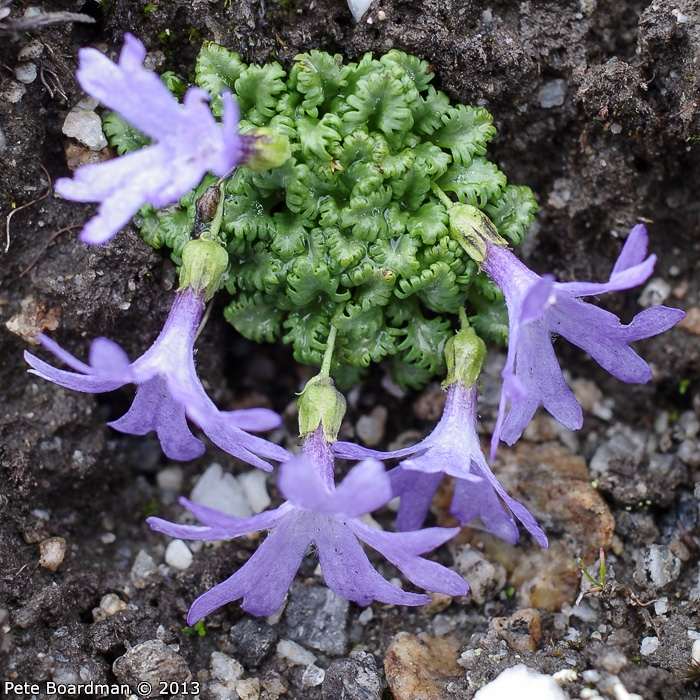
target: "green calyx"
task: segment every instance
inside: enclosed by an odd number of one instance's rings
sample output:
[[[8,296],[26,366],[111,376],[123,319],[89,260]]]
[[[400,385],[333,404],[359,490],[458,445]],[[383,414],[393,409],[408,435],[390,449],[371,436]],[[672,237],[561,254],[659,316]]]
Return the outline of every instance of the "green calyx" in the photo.
[[[327,442],[332,442],[336,441],[346,410],[346,402],[344,397],[335,387],[333,380],[327,376],[318,375],[309,380],[300,395],[297,404],[298,408],[300,437],[303,439],[316,430],[319,426],[323,426],[324,436]]]
[[[434,88],[428,62],[393,49],[377,59],[368,53],[359,62],[345,63],[341,56],[314,51],[296,57],[289,73],[280,64],[250,65],[221,46],[206,42],[197,60],[195,81],[212,95],[212,111],[221,116],[221,91],[231,90],[241,110],[241,134],[277,134],[285,140],[260,147],[278,155],[280,165],[261,171],[242,166],[222,182],[220,235],[230,260],[226,289],[232,297],[224,316],[244,336],[259,343],[280,340],[291,345],[298,363],[320,365],[331,329],[338,332],[330,375],[343,387],[356,383],[370,363],[388,359],[395,382],[404,389],[421,387],[445,371],[444,353],[459,310],[467,306],[470,323],[483,338],[503,340],[504,301],[477,264],[484,251],[479,234],[464,235],[461,210],[481,212],[501,237],[513,244],[520,243],[537,207],[530,188],[508,185],[505,175],[486,157],[488,144],[495,133],[492,117],[485,109],[451,104],[448,96]],[[198,232],[197,198],[217,180],[211,176],[175,206],[159,211],[144,206],[137,220],[143,239],[153,247],[169,247],[174,262],[180,265],[184,247]],[[122,152],[147,144],[137,132],[110,116],[110,142]]]
[[[189,287],[199,294],[203,293],[205,302],[209,300],[218,290],[229,266],[229,257],[224,247],[218,242],[214,240],[201,238],[187,242],[182,251],[182,265],[180,269],[179,279],[180,283],[179,291]]]
[[[447,341],[445,349],[445,358],[447,369],[447,377],[442,385],[445,389],[458,380],[468,388],[477,381],[486,360],[487,352],[485,343],[470,326],[465,326]]]
[[[283,166],[291,158],[291,152],[289,140],[285,135],[277,133],[266,127],[259,127],[243,135],[247,142],[248,151],[246,159],[243,165],[253,171],[259,172]]]

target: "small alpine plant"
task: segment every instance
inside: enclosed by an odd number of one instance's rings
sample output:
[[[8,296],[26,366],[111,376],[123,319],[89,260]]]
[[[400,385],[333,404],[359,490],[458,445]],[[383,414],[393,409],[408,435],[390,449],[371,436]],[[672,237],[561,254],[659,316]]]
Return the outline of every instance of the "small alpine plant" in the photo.
[[[152,516],[149,525],[167,536],[200,541],[226,540],[260,532],[268,533],[248,562],[195,600],[187,616],[190,625],[234,600],[253,615],[270,615],[281,606],[303,558],[315,550],[326,586],[356,604],[422,605],[430,600],[424,593],[401,589],[380,575],[362,545],[377,551],[417,589],[463,597],[470,589],[441,553],[425,556],[452,538],[461,528],[423,528],[435,491],[446,476],[455,482],[450,511],[461,526],[479,527],[514,545],[523,526],[542,548],[548,539],[526,506],[506,493],[483,453],[477,427],[479,384],[489,341],[508,345],[497,419],[491,438],[492,462],[500,442],[515,443],[541,405],[570,430],[580,428],[584,417],[556,359],[551,339],[559,334],[588,353],[607,371],[624,382],[650,382],[652,370],[629,344],[666,331],[683,317],[682,311],[661,306],[642,311],[628,324],[582,298],[629,289],[649,279],[657,257],[647,254],[648,236],[642,224],[632,229],[607,282],[558,282],[529,270],[508,247],[521,242],[538,206],[529,188],[511,185],[485,154],[495,130],[487,110],[456,104],[429,84],[433,76],[427,62],[394,49],[378,59],[367,53],[357,64],[315,50],[296,57],[289,74],[277,62],[256,67],[216,44],[204,44],[191,86],[181,105],[158,76],[144,69],[145,47],[129,34],[117,64],[93,49],[81,50],[78,78],[83,89],[115,112],[105,118],[105,128],[120,158],[78,169],[72,179],[58,180],[57,191],[67,198],[101,203],[100,210],[80,234],[85,243],[100,244],[110,240],[133,216],[145,242],[156,248],[168,247],[181,282],[161,334],[142,356],[132,363],[118,344],[101,337],[93,341],[86,364],[42,334],[39,343],[70,369],[60,369],[26,352],[33,374],[72,390],[100,394],[134,383],[137,395],[127,414],[109,425],[136,436],[155,430],[168,459],[200,458],[206,448],[191,426],[232,455],[269,472],[279,462],[277,486],[285,501],[277,508],[240,519],[182,497],[179,502],[202,524],[180,524]],[[296,360],[321,367],[298,398],[300,455],[256,434],[279,426],[282,418],[269,409],[219,410],[207,395],[196,373],[194,344],[206,304],[217,294],[227,299],[225,316],[241,334],[257,342],[281,340],[292,345]],[[395,381],[406,390],[444,376],[445,408],[432,433],[414,445],[387,453],[337,439],[347,406],[333,379],[346,385],[360,381],[367,365],[387,358]],[[363,518],[399,498],[395,532],[371,527]]]

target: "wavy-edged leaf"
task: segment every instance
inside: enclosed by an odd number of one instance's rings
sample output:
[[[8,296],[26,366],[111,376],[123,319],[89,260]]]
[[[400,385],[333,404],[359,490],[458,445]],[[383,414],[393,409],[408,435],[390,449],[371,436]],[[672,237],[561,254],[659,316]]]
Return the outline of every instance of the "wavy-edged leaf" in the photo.
[[[406,392],[410,390],[419,390],[425,387],[435,374],[428,369],[419,367],[403,359],[401,355],[395,355],[390,358],[390,363],[392,378],[399,388]]]
[[[275,114],[279,95],[286,90],[285,82],[286,72],[278,62],[271,62],[262,66],[254,65],[249,66],[244,69],[235,83],[235,90],[241,112],[247,119],[258,126],[265,125]]]
[[[102,119],[102,129],[109,143],[109,145],[116,149],[119,155],[123,155],[127,153],[141,149],[151,144],[151,140],[144,134],[136,129],[115,112],[110,112]]]
[[[377,266],[370,262],[365,262],[360,265],[341,275],[341,283],[352,291],[352,305],[358,307],[364,311],[376,306],[385,306],[392,296],[397,274],[389,269]]]
[[[275,291],[284,280],[283,273],[284,265],[262,241],[251,246],[247,246],[243,251],[239,252],[231,262],[231,275],[237,282],[238,287],[244,291],[252,292],[257,291],[269,293]]]
[[[292,345],[294,358],[297,362],[304,364],[321,365],[327,342],[330,328],[330,318],[333,310],[319,303],[300,309],[291,311],[282,326],[287,330],[282,339],[284,343]]]
[[[348,300],[350,296],[350,291],[338,292],[339,280],[332,276],[328,266],[322,263],[315,263],[307,258],[298,258],[292,263],[290,272],[287,277],[287,287],[286,294],[294,305],[299,308],[305,307],[313,303],[324,303],[329,300],[336,304]]]
[[[336,354],[340,362],[356,366],[365,367],[372,362],[377,362],[386,356],[396,353],[395,337],[400,334],[394,329],[387,326],[385,322],[382,308],[375,306],[365,310],[358,306],[350,304],[346,307],[345,313],[334,319],[333,323],[338,329],[338,334],[336,342]]]
[[[302,254],[308,249],[308,228],[311,222],[300,215],[287,211],[273,213],[272,217],[275,228],[275,232],[270,242],[270,249],[284,262],[288,262],[293,258]]]
[[[450,107],[446,114],[440,118],[444,125],[429,136],[429,140],[441,147],[451,151],[455,163],[468,166],[474,155],[482,155],[486,153],[487,145],[496,133],[492,117],[487,110],[458,104],[456,107]]]
[[[450,108],[450,102],[448,96],[441,91],[437,91],[433,86],[429,86],[427,94],[412,105],[412,109],[414,120],[414,131],[419,134],[430,135],[444,126],[443,118],[448,112]]]
[[[382,64],[388,68],[399,67],[405,71],[411,79],[417,91],[421,92],[427,87],[429,82],[434,78],[434,74],[430,69],[429,61],[423,60],[416,56],[407,54],[396,49],[391,49],[379,59]]]
[[[342,64],[342,55],[338,54],[332,56],[328,53],[312,50],[311,52],[295,56],[289,79],[290,88],[298,90],[304,97],[300,107],[303,112],[314,117],[318,116],[318,107],[323,105],[327,106],[338,94],[346,84],[346,77],[350,69]]]
[[[469,317],[469,321],[479,336],[506,346],[508,340],[509,330],[507,310],[502,292],[494,282],[484,274],[481,273],[475,276],[474,283],[469,292],[469,303],[477,313]]]
[[[483,208],[489,200],[498,200],[507,183],[507,178],[496,165],[482,157],[478,156],[467,166],[456,164],[452,165],[447,172],[437,182],[438,186],[445,192],[455,192],[460,202]]]
[[[143,217],[140,229],[140,235],[145,242],[155,248],[166,247],[172,250],[172,259],[179,265],[181,261],[182,250],[185,244],[190,241],[195,223],[195,210],[194,206],[182,207],[176,205],[157,211],[148,205],[140,209]]]
[[[421,163],[416,163],[415,166],[402,175],[389,179],[387,184],[391,187],[394,196],[401,204],[406,209],[412,212],[420,208],[421,206],[430,195],[431,187],[431,181],[430,177],[424,168]]]
[[[353,236],[372,243],[378,237],[386,236],[388,228],[384,215],[385,210],[391,199],[392,193],[390,188],[383,186],[363,196],[355,193],[362,183],[358,183],[350,200],[349,205],[341,210],[339,220],[342,228],[351,229]]]
[[[246,66],[241,60],[239,55],[226,49],[222,46],[211,42],[205,42],[197,58],[195,68],[195,82],[212,95],[211,109],[215,116],[221,117],[222,112],[221,91],[228,89],[235,93],[235,84]]]
[[[416,314],[409,322],[405,329],[405,335],[397,347],[400,354],[401,359],[417,367],[428,370],[433,376],[444,367],[444,350],[445,344],[452,332],[450,322],[440,317],[428,319],[421,314]]]
[[[417,273],[421,266],[416,256],[419,245],[419,241],[414,237],[407,235],[398,237],[379,240],[370,247],[369,252],[371,258],[383,268],[393,271],[397,277],[409,278]]]
[[[273,342],[280,337],[283,312],[278,309],[273,297],[266,297],[259,293],[252,294],[240,293],[224,310],[224,317],[243,336],[255,342]]]
[[[531,189],[526,186],[518,186],[508,185],[504,190],[499,200],[494,203],[488,203],[484,208],[501,235],[515,245],[519,244],[523,241],[526,232],[532,223],[538,206]]]
[[[405,88],[388,70],[372,73],[358,81],[356,91],[347,97],[347,102],[353,109],[343,115],[342,119],[346,133],[350,133],[364,124],[369,132],[379,131],[386,135],[408,131],[413,125],[413,118]]]
[[[417,211],[413,212],[407,222],[407,228],[409,233],[413,236],[419,236],[423,242],[428,245],[435,244],[437,239],[446,236],[449,232],[448,225],[449,217],[444,207],[441,203],[433,202],[427,202],[420,207]]]
[[[427,308],[437,312],[455,313],[463,305],[467,293],[461,289],[456,280],[456,275],[445,261],[440,261],[432,264],[426,269],[408,279],[400,279],[394,292],[399,299],[404,299],[415,294]]]
[[[330,229],[326,229],[325,233],[327,238],[328,250],[333,262],[333,272],[337,273],[357,264],[367,255],[367,244],[353,236],[349,236],[334,227]]]
[[[235,194],[226,193],[225,197],[221,230],[226,234],[227,248],[230,254],[239,254],[245,245],[251,245],[255,242],[268,240],[274,233],[274,223],[269,213],[269,204],[258,198],[257,192],[241,168],[228,184],[227,189]]]
[[[451,156],[438,147],[429,142],[423,142],[414,147],[413,151],[416,157],[416,162],[430,175],[436,178],[441,176],[447,171],[452,160]]]

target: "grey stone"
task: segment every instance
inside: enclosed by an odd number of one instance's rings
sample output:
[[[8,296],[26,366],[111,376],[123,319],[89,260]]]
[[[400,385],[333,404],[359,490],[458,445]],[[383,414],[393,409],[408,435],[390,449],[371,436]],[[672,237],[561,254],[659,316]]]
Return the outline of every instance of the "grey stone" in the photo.
[[[644,552],[643,557],[638,560],[636,569],[633,577],[637,585],[651,587],[655,589],[662,588],[677,579],[680,574],[681,562],[666,545],[650,545]]]
[[[160,640],[149,640],[130,649],[122,656],[115,660],[112,669],[119,682],[126,683],[142,697],[157,697],[160,693],[161,684],[173,682],[185,683],[191,680],[192,676],[185,659]],[[143,693],[144,684],[148,684],[151,688],[150,692]]]
[[[562,79],[555,79],[545,84],[540,90],[538,94],[538,100],[542,108],[550,108],[556,106],[561,106],[564,102],[567,86],[566,80]]]
[[[93,151],[98,151],[106,147],[108,143],[102,129],[102,122],[99,116],[94,112],[78,108],[74,108],[66,117],[62,130],[65,135],[76,139]]]
[[[332,662],[326,672],[322,688],[322,700],[381,700],[384,684],[374,658],[369,652],[357,652],[353,657],[337,659]]]
[[[304,645],[332,655],[343,655],[347,650],[347,615],[350,603],[325,587],[317,587],[293,584],[290,590],[289,599],[285,613],[288,626],[288,637]]]
[[[15,67],[14,73],[17,80],[24,84],[30,84],[36,80],[38,73],[36,64],[30,62],[26,63],[21,63]]]
[[[248,668],[259,666],[274,649],[277,642],[278,636],[274,628],[262,621],[250,619],[243,619],[236,623],[230,630],[230,638],[236,650],[236,654],[241,663]]]
[[[470,594],[473,601],[480,605],[494,599],[506,585],[506,572],[503,566],[496,562],[490,562],[477,551],[467,546],[459,550],[455,557],[455,568],[468,582],[471,590]]]

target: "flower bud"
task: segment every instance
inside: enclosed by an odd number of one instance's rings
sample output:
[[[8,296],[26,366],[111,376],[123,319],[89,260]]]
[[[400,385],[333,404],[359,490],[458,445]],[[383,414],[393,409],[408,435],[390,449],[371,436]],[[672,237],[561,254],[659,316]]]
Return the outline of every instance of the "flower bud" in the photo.
[[[484,342],[471,327],[467,326],[459,331],[446,342],[445,349],[445,357],[447,369],[447,377],[442,387],[446,388],[455,382],[460,381],[465,387],[471,387],[479,377],[487,356],[487,350]]]
[[[335,388],[333,380],[328,377],[317,376],[309,380],[300,395],[298,401],[299,423],[300,437],[304,438],[322,425],[325,439],[329,442],[336,442],[341,423],[346,411],[346,401],[343,395]]]
[[[506,246],[507,242],[501,237],[496,228],[486,214],[476,207],[465,204],[455,204],[448,211],[451,236],[458,242],[475,262],[481,263],[486,256],[486,241],[496,245]]]
[[[255,171],[262,171],[283,166],[292,155],[288,138],[266,127],[260,127],[242,136],[246,142],[246,155],[241,164]]]
[[[229,257],[227,252],[221,244],[213,240],[200,238],[188,242],[184,247],[182,253],[182,265],[179,276],[180,282],[179,291],[189,287],[199,294],[204,293],[204,302],[208,301],[218,290],[229,265]]]

